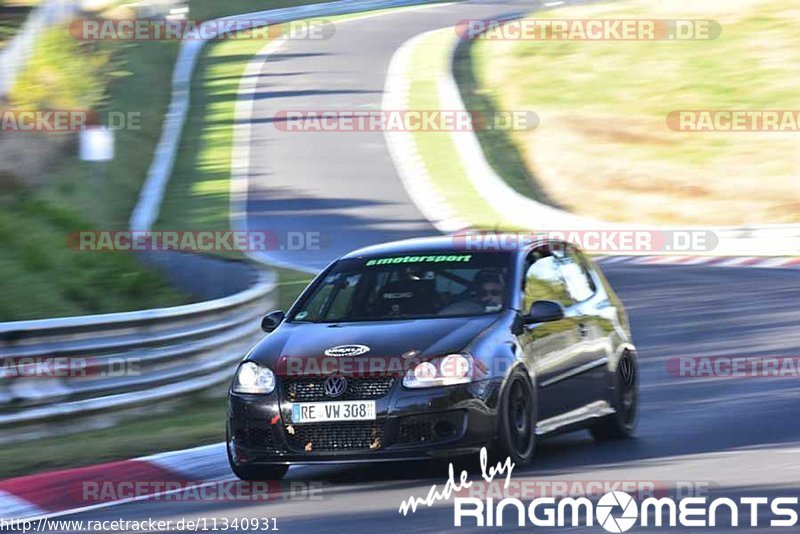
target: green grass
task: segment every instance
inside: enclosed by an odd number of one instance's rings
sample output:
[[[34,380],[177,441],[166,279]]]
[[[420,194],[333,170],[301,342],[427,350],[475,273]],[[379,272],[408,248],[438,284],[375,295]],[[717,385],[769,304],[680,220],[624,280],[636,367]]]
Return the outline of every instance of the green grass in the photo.
[[[175,168],[169,184],[158,223],[161,228],[183,228],[221,230],[228,229],[229,187],[234,111],[241,77],[248,63],[267,43],[262,40],[231,40],[209,43],[199,59],[192,83],[192,110],[187,119]],[[325,20],[333,22],[381,13],[394,12],[402,7],[359,14],[325,17]]]
[[[113,77],[109,82],[106,110],[141,112],[142,129],[138,131],[121,130],[116,133],[116,159],[106,165],[90,164],[78,160],[74,145],[42,179],[43,186],[9,192],[4,195],[0,244],[6,252],[0,262],[0,317],[2,321],[133,310],[191,302],[191,298],[171,288],[160,274],[140,266],[133,255],[126,253],[90,253],[71,250],[67,244],[69,233],[83,229],[115,230],[125,228],[130,213],[137,200],[158,136],[171,89],[163,81],[171,70],[176,43],[143,43],[135,45],[121,45],[114,51],[116,68],[129,71],[124,77]],[[49,91],[59,90],[56,84]]]
[[[476,227],[506,229],[508,225],[502,214],[497,213],[482,197],[469,181],[450,134],[446,131],[414,131],[413,135],[419,153],[427,169],[434,187],[444,196],[448,205],[457,208],[458,215]],[[413,67],[406,74],[410,80],[408,109],[426,110],[449,109],[446,103],[440,101],[437,88],[437,80],[441,72],[449,67],[449,45],[455,37],[452,31],[446,29],[429,35],[414,48],[412,59],[410,63]]]
[[[494,170],[500,176],[517,192],[530,198],[549,204],[553,203],[539,186],[507,130],[487,128],[477,130],[475,134],[482,148],[487,161]],[[481,112],[491,117],[495,112],[502,109],[492,96],[481,90],[473,66],[471,46],[475,41],[465,40],[460,42],[455,54],[453,72],[466,109],[475,112]]]
[[[229,40],[209,44],[199,59],[192,83],[192,101],[174,171],[168,186],[157,227],[167,229],[224,230],[229,228],[229,197],[234,112],[241,77],[249,62],[267,43],[260,40]],[[280,308],[286,310],[311,278],[307,273],[285,269],[277,269],[280,287]],[[403,9],[397,8],[366,13],[327,17],[326,20],[333,22]]]
[[[662,129],[668,112],[680,109],[798,109],[800,98],[791,82],[800,82],[796,67],[800,59],[800,53],[794,45],[800,38],[798,18],[784,19],[785,4],[771,1],[769,9],[755,10],[741,20],[725,25],[719,38],[706,41],[636,41],[623,43],[612,41],[549,41],[545,43],[533,41],[506,42],[479,40],[474,44],[474,66],[479,86],[501,105],[520,105],[528,109],[555,108],[562,110],[578,110],[585,115],[610,115],[649,118]],[[715,143],[701,136],[689,136],[689,144],[652,146],[650,155],[663,159],[678,157],[693,164],[701,164],[711,158],[727,157],[724,141]],[[624,2],[602,10],[603,16],[632,18],[652,16],[643,4]],[[536,18],[560,18],[565,16],[564,10],[536,14]],[[768,52],[787,56],[768,62]],[[754,47],[761,39],[767,50]]]
[[[630,0],[622,2],[571,7],[529,15],[536,18],[581,19],[657,18],[714,19],[722,26],[717,39],[682,41],[515,41],[479,40],[471,45],[473,85],[461,83],[464,90],[501,109],[533,109],[543,118],[540,128],[535,133],[515,132],[510,146],[498,149],[515,163],[502,169],[510,184],[519,181],[518,154],[531,175],[535,174],[555,202],[588,216],[611,220],[663,224],[751,224],[800,221],[797,181],[800,164],[796,157],[796,133],[679,133],[669,130],[664,119],[674,110],[796,110],[800,105],[798,65],[800,61],[800,12],[780,0],[749,0],[722,10],[722,4],[681,6]],[[494,158],[492,145],[484,145]]]
[[[74,211],[28,197],[0,201],[0,242],[7,251],[14,251],[0,256],[0,322],[91,313],[109,313],[134,309],[163,307],[191,300],[168,286],[159,273],[143,268],[132,255],[120,253],[86,252],[74,251],[66,247],[66,234],[90,226]]]
[[[474,46],[475,65],[480,86],[505,104],[514,96],[514,101],[531,106],[552,106],[564,109],[578,108],[587,112],[605,113],[616,110],[621,113],[655,117],[662,122],[669,111],[711,104],[719,108],[752,108],[757,109],[798,108],[800,99],[791,82],[800,79],[796,67],[800,52],[794,45],[800,38],[797,12],[782,2],[773,0],[762,3],[757,9],[730,12],[737,17],[729,22],[723,20],[721,36],[712,40],[672,41],[534,41],[509,42],[478,40]],[[599,13],[606,17],[653,17],[648,3],[621,2],[603,6]],[[575,16],[585,12],[578,8],[534,14],[538,18],[561,18]],[[767,61],[770,55],[787,54],[772,61]],[[766,48],[753,48],[760,43]]]
[[[59,469],[77,467],[147,455],[165,451],[225,441],[226,396],[227,383],[201,394],[195,394],[174,402],[171,406],[149,409],[149,416],[130,420],[106,429],[88,431],[56,437],[40,438],[35,441],[36,454],[31,454],[31,444],[27,442],[4,444],[0,449],[0,479]]]
[[[67,246],[67,234],[78,229],[116,230],[125,228],[147,173],[171,95],[170,81],[179,43],[169,41],[130,43],[102,42],[102,53],[111,55],[110,61],[100,69],[104,76],[105,94],[87,99],[81,89],[89,72],[80,61],[73,61],[69,69],[60,70],[61,46],[76,46],[74,42],[62,43],[56,30],[47,42],[40,43],[39,58],[22,77],[15,94],[22,104],[78,109],[96,106],[99,100],[102,114],[109,111],[134,112],[141,115],[141,129],[116,131],[116,159],[108,164],[91,164],[79,161],[74,146],[42,178],[43,186],[24,191],[7,192],[3,195],[0,222],[6,231],[0,234],[0,244],[6,252],[0,260],[0,321],[16,320],[133,310],[192,302],[190,297],[171,288],[158,273],[140,266],[129,253],[89,253],[70,250]],[[223,1],[193,0],[191,18],[204,19],[230,14],[309,3],[298,0],[285,0],[266,3],[253,0]],[[197,208],[217,212],[222,206],[207,196],[197,200],[210,206]],[[37,211],[62,213],[62,219],[56,224],[50,217],[37,215]],[[258,44],[253,41],[230,41],[237,43]],[[193,227],[188,224],[175,229]]]

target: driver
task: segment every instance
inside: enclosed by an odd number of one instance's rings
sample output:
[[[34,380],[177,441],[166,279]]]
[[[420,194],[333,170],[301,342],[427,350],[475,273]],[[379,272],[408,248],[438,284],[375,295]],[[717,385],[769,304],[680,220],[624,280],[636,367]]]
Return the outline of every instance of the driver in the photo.
[[[499,273],[491,271],[481,271],[475,276],[474,283],[476,287],[477,298],[481,305],[488,309],[493,308],[499,309],[503,305],[504,301],[505,286],[503,276]]]

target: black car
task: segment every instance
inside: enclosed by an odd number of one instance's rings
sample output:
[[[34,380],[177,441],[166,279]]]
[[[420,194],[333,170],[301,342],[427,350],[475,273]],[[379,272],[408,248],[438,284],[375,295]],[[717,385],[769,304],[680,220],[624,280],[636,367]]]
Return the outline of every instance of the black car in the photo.
[[[241,362],[228,395],[227,448],[232,469],[240,479],[271,479],[283,477],[290,464],[303,463],[450,458],[479,451],[483,445],[501,457],[510,456],[517,465],[531,461],[537,436],[586,428],[599,440],[626,438],[634,430],[637,393],[637,364],[626,312],[597,266],[571,244],[549,241],[503,250],[471,250],[453,236],[402,241],[358,250],[335,261],[314,279],[287,313],[273,312],[265,317],[261,327],[269,333]]]

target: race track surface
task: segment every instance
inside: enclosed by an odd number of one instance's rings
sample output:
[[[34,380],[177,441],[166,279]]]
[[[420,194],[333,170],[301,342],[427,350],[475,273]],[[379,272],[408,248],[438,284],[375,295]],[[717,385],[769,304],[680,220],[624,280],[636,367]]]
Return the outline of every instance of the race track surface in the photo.
[[[597,445],[585,431],[540,442],[534,466],[514,469],[513,481],[547,478],[708,483],[718,495],[796,495],[800,489],[800,423],[796,414],[800,385],[793,379],[729,379],[707,380],[674,377],[667,372],[668,358],[692,355],[800,355],[800,288],[796,271],[698,266],[642,266],[609,264],[604,270],[628,308],[640,357],[640,420],[636,440]],[[326,41],[293,41],[262,65],[254,113],[248,210],[250,229],[327,232],[326,247],[317,252],[274,251],[273,259],[316,270],[342,252],[365,244],[436,233],[409,199],[398,178],[381,133],[293,133],[277,131],[270,119],[280,109],[379,109],[389,60],[398,46],[418,33],[454,24],[460,19],[504,14],[536,3],[485,2],[444,6],[396,13],[340,24],[333,39]],[[275,517],[281,533],[440,531],[471,531],[453,528],[451,504],[421,509],[405,518],[397,512],[403,498],[426,495],[431,484],[444,484],[447,468],[439,462],[292,468],[287,480],[325,480],[322,500],[277,501],[268,503],[155,501],[133,503],[72,515],[79,519],[170,519]]]

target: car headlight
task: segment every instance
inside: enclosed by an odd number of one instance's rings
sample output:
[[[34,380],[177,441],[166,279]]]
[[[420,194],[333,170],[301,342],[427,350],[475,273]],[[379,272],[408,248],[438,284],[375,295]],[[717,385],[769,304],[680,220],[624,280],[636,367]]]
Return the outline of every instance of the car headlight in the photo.
[[[276,383],[274,373],[268,368],[257,364],[253,362],[244,362],[239,368],[235,377],[232,390],[236,393],[259,394],[268,394],[274,391]]]
[[[420,388],[461,384],[472,382],[474,377],[473,373],[474,363],[472,356],[465,354],[451,354],[446,356],[422,362],[407,371],[403,379],[403,386],[410,388]]]

